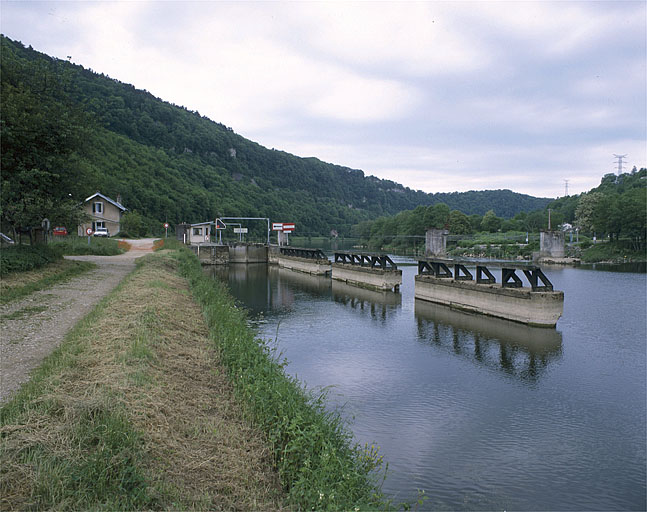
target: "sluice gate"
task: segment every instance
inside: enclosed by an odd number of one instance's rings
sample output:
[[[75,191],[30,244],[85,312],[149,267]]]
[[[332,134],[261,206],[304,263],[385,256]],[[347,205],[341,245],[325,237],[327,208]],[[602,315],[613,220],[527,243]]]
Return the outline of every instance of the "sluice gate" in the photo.
[[[332,267],[332,279],[354,285],[377,290],[391,290],[398,291],[402,281],[402,271],[398,269],[396,264],[386,255],[343,252],[335,252]]]
[[[532,325],[547,327],[554,327],[563,313],[564,294],[560,291],[555,291],[552,284],[538,266],[505,262],[501,263],[490,262],[486,263],[435,259],[418,260],[418,274],[415,278],[415,298],[444,305],[464,311],[478,313]],[[498,284],[490,268],[497,267],[501,269],[501,279]],[[522,271],[528,281],[529,286],[525,287],[521,278],[517,273],[518,269]],[[467,266],[475,266],[474,276]]]

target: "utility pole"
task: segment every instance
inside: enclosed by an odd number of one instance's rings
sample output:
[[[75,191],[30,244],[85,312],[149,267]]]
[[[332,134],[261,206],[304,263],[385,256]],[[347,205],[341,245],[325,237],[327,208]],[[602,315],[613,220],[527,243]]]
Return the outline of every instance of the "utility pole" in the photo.
[[[623,165],[623,161],[627,156],[627,154],[623,155],[619,155],[615,154],[613,155],[617,160],[617,170],[618,176],[622,174]]]

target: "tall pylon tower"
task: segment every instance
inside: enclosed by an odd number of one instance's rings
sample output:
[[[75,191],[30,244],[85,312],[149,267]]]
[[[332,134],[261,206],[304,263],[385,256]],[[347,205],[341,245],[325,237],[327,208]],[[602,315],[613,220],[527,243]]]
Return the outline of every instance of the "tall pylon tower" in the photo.
[[[623,155],[619,155],[615,154],[613,155],[617,160],[617,172],[618,176],[622,174],[623,165],[623,161],[627,156],[627,154]]]
[[[569,181],[568,179],[564,179],[565,192],[564,196],[567,197],[569,195],[568,192],[568,185]]]

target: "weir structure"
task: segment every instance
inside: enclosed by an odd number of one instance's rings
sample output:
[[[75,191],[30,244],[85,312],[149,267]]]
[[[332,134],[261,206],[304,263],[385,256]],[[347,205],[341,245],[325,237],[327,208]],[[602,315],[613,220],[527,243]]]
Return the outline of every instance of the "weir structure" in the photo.
[[[285,268],[314,275],[326,275],[330,273],[331,269],[331,263],[323,252],[319,249],[305,249],[289,247],[279,247],[278,252],[275,256],[270,258],[270,262],[275,258],[280,268]]]
[[[392,290],[397,292],[402,282],[402,271],[398,269],[396,264],[386,255],[382,255],[345,252],[335,252],[332,267],[332,279],[375,290]]]
[[[454,309],[496,317],[533,326],[554,327],[563,313],[564,295],[562,291],[555,291],[552,284],[538,266],[503,262],[471,262],[454,260],[427,259],[418,261],[418,274],[415,278],[415,298],[448,306]],[[501,281],[497,283],[494,274],[489,270],[497,266],[501,271]],[[525,287],[516,270],[522,270],[530,286]],[[475,277],[467,266],[475,266]]]

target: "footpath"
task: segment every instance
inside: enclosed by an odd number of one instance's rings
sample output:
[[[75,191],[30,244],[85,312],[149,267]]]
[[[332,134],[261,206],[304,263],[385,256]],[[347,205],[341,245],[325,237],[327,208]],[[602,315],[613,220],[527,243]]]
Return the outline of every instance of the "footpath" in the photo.
[[[93,262],[99,267],[95,270],[86,273],[71,280],[32,294],[22,300],[0,306],[0,406],[29,378],[31,371],[39,366],[45,357],[51,353],[60,343],[66,334],[77,322],[91,311],[97,303],[118,285],[125,276],[135,268],[135,259],[152,252],[154,239],[143,239],[139,240],[128,240],[132,250],[117,256],[68,256],[67,259]]]

